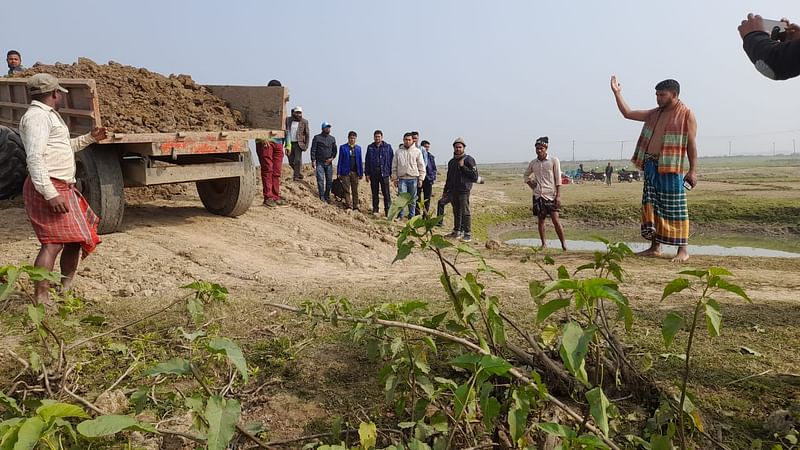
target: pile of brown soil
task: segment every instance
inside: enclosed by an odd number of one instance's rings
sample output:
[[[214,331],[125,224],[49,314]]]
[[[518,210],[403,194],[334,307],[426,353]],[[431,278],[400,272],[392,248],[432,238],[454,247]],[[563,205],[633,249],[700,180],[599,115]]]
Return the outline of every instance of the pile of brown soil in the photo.
[[[99,95],[102,123],[109,132],[132,133],[194,131],[236,130],[242,127],[243,121],[241,114],[228,108],[225,101],[213,95],[204,87],[196,84],[189,75],[171,75],[167,77],[143,68],[122,65],[112,61],[105,65],[100,65],[86,58],[80,58],[73,64],[38,65],[16,76],[29,77],[36,73],[49,73],[59,78],[86,78],[95,80]]]

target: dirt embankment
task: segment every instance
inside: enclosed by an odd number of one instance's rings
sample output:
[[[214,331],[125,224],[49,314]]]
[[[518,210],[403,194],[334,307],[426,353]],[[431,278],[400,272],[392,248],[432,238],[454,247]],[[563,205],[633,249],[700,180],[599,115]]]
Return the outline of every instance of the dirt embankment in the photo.
[[[96,80],[99,97],[102,123],[110,132],[133,133],[191,131],[237,130],[244,125],[240,112],[230,110],[223,100],[213,95],[204,87],[198,84],[188,75],[171,75],[167,77],[146,69],[123,65],[112,61],[105,65],[98,64],[86,58],[80,58],[76,63],[47,65],[39,64],[16,76],[27,77],[37,73],[49,73],[59,78],[87,78]]]
[[[149,298],[168,295],[182,285],[197,279],[205,279],[261,293],[280,287],[281,292],[302,295],[327,284],[325,280],[338,279],[345,288],[363,285],[390,276],[388,269],[394,254],[393,226],[366,213],[342,209],[338,203],[329,206],[318,199],[312,171],[307,167],[305,181],[292,183],[290,170],[285,176],[282,194],[290,206],[273,208],[260,206],[260,194],[247,214],[237,218],[215,216],[205,211],[192,185],[183,193],[173,193],[164,197],[142,194],[143,188],[132,188],[131,192],[141,195],[126,198],[127,208],[120,232],[104,236],[97,253],[86,259],[79,271],[78,289],[89,297],[110,300],[119,297]],[[27,264],[36,253],[38,244],[20,203],[7,202],[0,216],[0,228],[6,231],[0,235],[0,264]],[[362,211],[367,211],[368,187],[361,183]]]

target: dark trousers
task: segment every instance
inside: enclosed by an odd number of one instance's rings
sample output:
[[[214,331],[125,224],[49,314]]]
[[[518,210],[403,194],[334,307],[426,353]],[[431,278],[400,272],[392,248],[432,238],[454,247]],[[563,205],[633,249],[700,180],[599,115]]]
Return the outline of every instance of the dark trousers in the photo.
[[[470,192],[465,193],[455,193],[450,195],[450,199],[452,204],[454,217],[454,226],[453,231],[460,231],[466,234],[471,234],[471,215],[469,205]]]
[[[424,201],[424,211],[422,211],[418,208],[415,215],[419,215],[424,212],[424,213],[427,218],[430,207],[432,192],[433,182],[426,177],[423,181],[422,188],[422,196],[421,196]]]
[[[345,199],[345,203],[348,208],[358,209],[359,203],[358,189],[359,181],[358,173],[351,171],[348,175],[340,177],[344,191]]]
[[[297,180],[302,179],[302,150],[301,150],[298,142],[292,142],[292,151],[289,157],[289,163],[293,170],[293,179]]]
[[[441,226],[443,222],[444,218],[445,208],[447,204],[451,203],[450,196],[448,193],[443,193],[441,197],[437,203],[437,212],[435,216],[440,217],[439,226]]]
[[[379,175],[370,175],[370,185],[372,197],[372,212],[375,213],[379,211],[379,190],[383,197],[384,209],[384,215],[388,215],[389,210],[391,206],[390,183],[390,177],[383,177]]]

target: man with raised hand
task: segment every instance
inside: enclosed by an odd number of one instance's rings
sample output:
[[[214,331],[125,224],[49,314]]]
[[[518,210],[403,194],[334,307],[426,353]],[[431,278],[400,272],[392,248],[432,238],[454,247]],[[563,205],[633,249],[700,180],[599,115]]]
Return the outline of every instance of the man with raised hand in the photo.
[[[642,256],[654,257],[661,256],[661,244],[677,246],[678,251],[672,262],[686,262],[689,258],[688,250],[689,221],[685,190],[695,186],[697,182],[697,157],[696,136],[697,124],[693,113],[679,98],[680,84],[671,78],[660,82],[654,87],[658,107],[648,110],[632,110],[623,99],[620,85],[615,76],[611,76],[611,87],[619,110],[626,119],[644,122],[631,162],[644,171],[644,182],[642,200],[641,235],[652,243],[648,249],[638,254]],[[684,176],[685,162],[688,158],[688,170]]]
[[[91,144],[106,138],[106,129],[96,127],[89,133],[71,140],[69,130],[63,119],[57,111],[67,90],[60,86],[57,77],[41,72],[28,79],[27,86],[32,102],[20,122],[20,134],[26,151],[28,173],[23,189],[25,209],[41,246],[34,263],[36,267],[52,271],[59,254],[63,289],[70,290],[81,258],[93,252],[100,241],[97,231],[99,219],[76,187],[76,168],[74,154]],[[35,282],[35,298],[38,303],[49,303],[49,284],[47,280]]]

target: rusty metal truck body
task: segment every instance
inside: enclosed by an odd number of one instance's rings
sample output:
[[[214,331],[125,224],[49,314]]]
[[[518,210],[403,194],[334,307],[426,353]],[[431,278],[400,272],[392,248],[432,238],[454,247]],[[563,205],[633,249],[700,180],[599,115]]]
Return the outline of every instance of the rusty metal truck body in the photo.
[[[111,233],[120,227],[124,213],[124,187],[138,187],[174,183],[195,182],[200,199],[207,210],[215,214],[230,216],[242,215],[250,206],[256,194],[257,188],[254,159],[252,155],[253,140],[284,136],[285,104],[289,96],[285,87],[207,86],[210,91],[227,102],[231,108],[240,111],[251,129],[208,131],[176,131],[169,133],[109,133],[107,138],[76,154],[76,176],[79,188],[101,219],[99,229],[100,233]],[[73,136],[81,135],[102,124],[95,80],[89,79],[61,79],[60,84],[70,91],[64,97],[59,110]],[[30,103],[25,78],[0,78],[0,125],[16,128]]]

